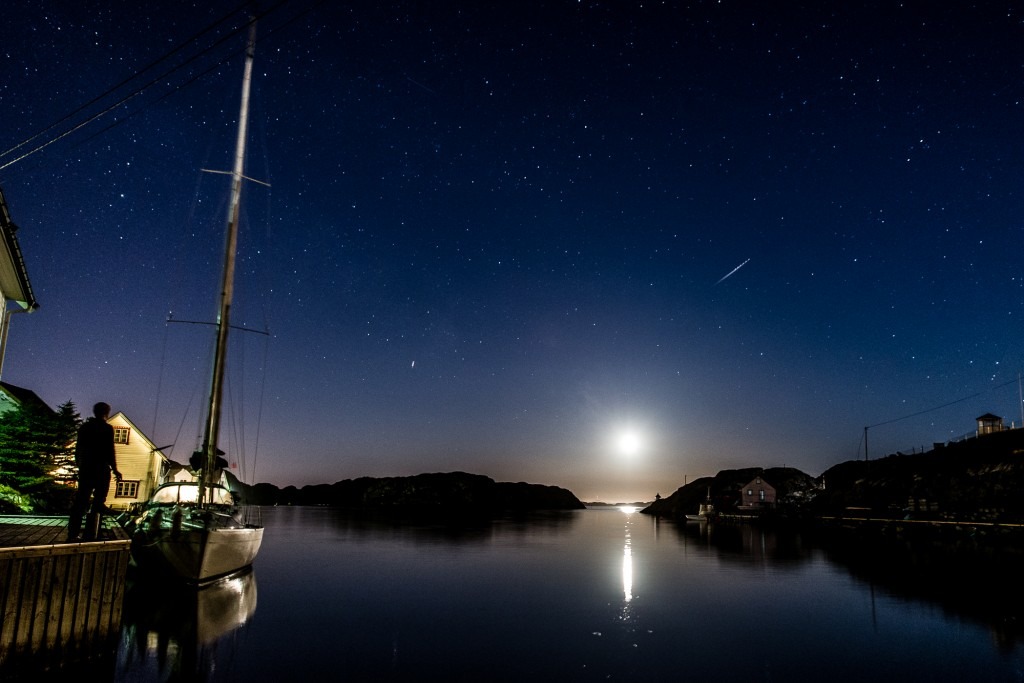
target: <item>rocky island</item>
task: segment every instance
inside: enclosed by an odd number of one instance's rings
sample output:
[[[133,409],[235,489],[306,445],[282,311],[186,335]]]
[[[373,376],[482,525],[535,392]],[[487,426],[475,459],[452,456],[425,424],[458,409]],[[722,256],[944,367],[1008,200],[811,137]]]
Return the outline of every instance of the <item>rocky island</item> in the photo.
[[[896,453],[874,460],[852,460],[835,465],[816,478],[793,468],[747,468],[721,471],[713,477],[704,477],[689,483],[642,510],[646,513],[670,518],[696,514],[702,503],[711,503],[717,514],[734,514],[792,520],[832,517],[862,517],[1006,524],[1024,522],[1024,502],[1018,493],[1024,488],[1024,429],[1002,429],[954,442],[934,444],[931,449],[913,454]],[[743,491],[760,486],[771,490],[770,500],[743,500]]]
[[[249,488],[239,482],[238,487],[247,503],[261,505],[316,505],[368,511],[463,511],[486,512],[584,509],[584,504],[569,491],[560,487],[520,482],[497,482],[486,476],[459,472],[418,474],[413,476],[376,478],[366,477],[344,480],[331,484],[279,488],[271,484],[258,484]]]

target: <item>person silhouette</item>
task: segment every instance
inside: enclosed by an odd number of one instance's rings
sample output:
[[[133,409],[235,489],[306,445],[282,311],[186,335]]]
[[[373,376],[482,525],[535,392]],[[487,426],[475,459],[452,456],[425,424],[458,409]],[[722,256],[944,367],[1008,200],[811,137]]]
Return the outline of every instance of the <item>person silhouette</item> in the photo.
[[[98,526],[99,518],[104,508],[104,503],[110,484],[111,472],[118,481],[122,478],[117,467],[114,444],[114,429],[107,422],[110,412],[110,406],[102,401],[93,405],[93,416],[79,427],[75,451],[75,458],[79,476],[78,486],[69,517],[68,532],[68,541],[80,540],[83,516],[89,509],[89,520],[86,530],[86,540],[94,539]]]

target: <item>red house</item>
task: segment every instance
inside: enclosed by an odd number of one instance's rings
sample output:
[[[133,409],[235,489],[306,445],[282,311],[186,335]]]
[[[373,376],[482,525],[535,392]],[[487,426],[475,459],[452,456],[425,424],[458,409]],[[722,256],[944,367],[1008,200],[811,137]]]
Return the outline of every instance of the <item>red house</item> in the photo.
[[[757,477],[742,488],[740,492],[739,508],[754,508],[769,507],[774,505],[776,501],[776,489],[761,478]]]

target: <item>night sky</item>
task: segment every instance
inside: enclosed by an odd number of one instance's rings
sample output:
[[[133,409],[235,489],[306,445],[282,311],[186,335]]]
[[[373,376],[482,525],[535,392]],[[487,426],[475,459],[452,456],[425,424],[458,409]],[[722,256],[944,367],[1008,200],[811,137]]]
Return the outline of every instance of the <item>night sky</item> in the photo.
[[[271,334],[235,333],[223,449],[245,457],[244,479],[285,485],[454,470],[567,487],[584,500],[645,500],[726,468],[791,465],[816,476],[835,463],[862,457],[865,426],[872,457],[930,446],[974,430],[974,418],[989,411],[1021,424],[1017,377],[1024,367],[1024,11],[1018,3],[502,2],[348,3],[296,0],[263,4],[258,30],[247,175],[272,185],[246,184],[234,323]],[[84,417],[95,400],[109,401],[180,462],[197,446],[212,345],[211,327],[165,320],[210,322],[215,315],[229,181],[201,170],[231,168],[247,14],[234,3],[47,2],[7,0],[0,44],[0,176],[40,309],[13,318],[2,380],[33,390],[53,407],[72,399]],[[619,441],[627,429],[639,440],[631,450]]]

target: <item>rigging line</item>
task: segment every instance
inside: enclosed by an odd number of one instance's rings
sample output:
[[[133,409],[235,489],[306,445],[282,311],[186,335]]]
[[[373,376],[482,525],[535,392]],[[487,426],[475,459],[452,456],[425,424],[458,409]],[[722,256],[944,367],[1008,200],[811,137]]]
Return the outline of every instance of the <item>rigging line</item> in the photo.
[[[865,435],[862,430],[855,453],[854,460],[859,460],[861,451],[862,451],[864,442]]]
[[[193,388],[188,401],[182,414],[182,418],[179,424],[174,440],[175,444],[179,442],[184,429],[185,423],[187,421],[191,406],[194,402],[202,382],[193,382]],[[174,454],[174,448],[172,445],[171,453]],[[188,455],[186,455],[186,463],[188,459]]]
[[[165,329],[163,339],[156,391],[155,401],[153,415],[153,422],[151,434],[154,439],[156,435],[157,419],[159,412],[159,406],[163,377],[166,361],[167,348],[169,333],[169,325],[165,323]],[[169,316],[173,314],[169,313]]]
[[[197,375],[196,390],[201,386],[208,391],[210,379],[212,377],[215,360],[217,342],[216,335],[211,335],[208,340],[208,346],[205,355],[205,364],[202,372]],[[203,405],[197,409],[196,438],[196,446],[194,450],[200,451],[205,450],[205,430],[207,406]]]
[[[181,230],[187,235],[189,228],[195,224],[195,216],[204,174],[198,173],[187,218]],[[172,284],[170,292],[179,292],[183,289],[179,286],[185,281],[184,274],[184,265],[181,259],[173,259],[176,266],[170,280]],[[174,443],[178,443],[184,430],[184,424],[187,419],[189,408],[194,400],[197,385],[193,383],[193,390],[182,414],[182,418],[174,435]],[[165,347],[168,342],[171,327],[169,323],[173,321],[175,294],[170,294],[170,299],[167,318],[165,322]],[[154,435],[159,417],[159,403],[162,390],[158,387],[157,400],[157,406],[154,412]],[[179,238],[183,244],[185,240],[184,235]],[[162,360],[161,372],[166,361]]]
[[[866,428],[873,428],[879,426],[885,425],[938,410],[977,397],[994,390],[1016,383],[1017,379],[1015,378],[1009,381],[980,392],[937,406],[911,414],[867,426]]]
[[[253,461],[251,475],[251,480],[255,485],[259,452],[262,418],[262,414],[265,402],[265,395],[267,371],[267,364],[269,356],[269,336],[264,342],[264,350],[262,366],[262,378],[260,382],[260,392],[257,407],[258,405],[255,433],[255,442],[253,456]]]
[[[240,469],[245,456],[244,435],[244,425],[240,425],[244,412],[239,408],[244,398],[244,380],[238,383],[242,385],[241,392],[242,396],[236,397],[231,372],[225,373],[224,388],[227,397],[223,404],[229,409],[230,419],[226,421],[226,425],[222,423],[222,431],[229,425],[229,437],[226,441],[228,445],[224,449],[226,455],[231,449],[231,444],[234,444],[235,457]],[[244,371],[244,353],[241,358],[241,366]],[[213,437],[219,442],[219,435]],[[238,367],[234,367],[235,372],[239,371]]]
[[[248,332],[265,335],[269,335],[270,334],[269,330],[260,330],[242,325],[229,325],[230,329],[243,332]],[[166,323],[175,323],[208,326],[216,326],[217,322],[186,320],[168,319]]]
[[[249,2],[246,0],[226,14],[218,19],[171,50],[115,85],[110,87],[104,92],[85,103],[25,140],[4,151],[0,152],[0,157],[5,157],[67,121],[91,106],[110,96],[140,76],[168,59],[185,48],[241,10]]]

